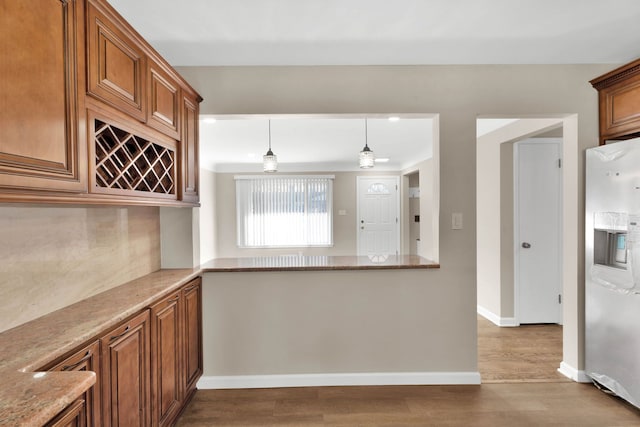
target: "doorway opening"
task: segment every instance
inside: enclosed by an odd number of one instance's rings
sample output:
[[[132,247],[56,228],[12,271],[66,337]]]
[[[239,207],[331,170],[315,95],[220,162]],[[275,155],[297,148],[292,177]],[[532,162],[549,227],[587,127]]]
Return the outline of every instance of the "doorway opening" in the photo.
[[[530,200],[531,193],[540,188],[541,166],[518,163],[518,152],[525,155],[527,150],[518,150],[525,139],[534,147],[533,143],[553,140],[559,143],[552,166],[557,168],[564,152],[572,153],[577,146],[574,116],[543,118],[478,119],[477,160],[477,283],[479,368],[484,381],[555,381],[565,378],[556,371],[563,365],[563,345],[565,333],[561,325],[566,308],[560,304],[568,292],[572,300],[577,299],[577,279],[572,282],[571,270],[578,267],[564,261],[564,254],[574,252],[577,241],[566,238],[571,225],[565,229],[567,219],[577,212],[577,203],[565,203],[568,195],[577,193],[577,179],[565,170],[555,171],[560,178],[549,185],[555,185],[554,194],[558,194],[560,210],[557,214],[557,227],[544,227],[532,237],[522,231],[521,210],[535,219],[544,211],[544,201]],[[545,234],[550,235],[558,244],[553,255],[557,264],[556,289],[548,303],[558,316],[541,320],[528,316],[519,303],[526,297],[533,307],[529,313],[544,312],[520,286],[529,286],[535,296],[539,290],[536,286],[540,283],[530,276],[536,270],[522,264],[522,257],[532,255],[533,242],[528,241]],[[527,362],[543,366],[543,362],[535,358],[538,348],[546,348],[545,354],[556,354],[541,372],[527,368]],[[530,189],[517,191],[522,172],[527,171],[528,167]],[[519,335],[529,344],[518,349],[507,340]],[[571,170],[577,167],[577,157],[572,155],[569,161]],[[495,373],[500,366],[510,366],[505,372]],[[535,257],[525,260],[531,264],[541,261]],[[505,329],[529,323],[537,325]],[[500,352],[506,343],[511,351]],[[529,280],[529,285],[521,283],[523,277]],[[536,250],[545,245],[536,241]],[[543,270],[549,266],[538,266]]]

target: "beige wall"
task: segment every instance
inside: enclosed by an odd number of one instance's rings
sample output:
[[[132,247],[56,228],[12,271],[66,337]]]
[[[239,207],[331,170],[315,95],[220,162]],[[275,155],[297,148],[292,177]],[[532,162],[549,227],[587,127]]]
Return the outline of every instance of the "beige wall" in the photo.
[[[333,247],[319,248],[288,248],[276,249],[266,248],[260,249],[238,248],[236,236],[236,210],[234,173],[215,173],[215,187],[216,235],[216,256],[220,258],[231,257],[264,256],[280,254],[295,255],[301,253],[305,255],[355,255],[357,251],[357,228],[356,209],[357,205],[356,188],[356,176],[399,176],[399,172],[364,171],[356,172],[316,172],[299,174],[330,174],[335,176],[333,192],[333,211],[334,243]],[[338,210],[345,210],[347,215],[338,215]]]
[[[514,156],[514,148],[513,143],[505,143],[500,145],[500,214],[501,221],[500,229],[500,316],[504,318],[513,318],[515,315],[514,250]]]
[[[427,286],[434,286],[435,292],[430,297],[436,298],[444,308],[438,321],[447,326],[451,339],[440,341],[448,354],[455,355],[458,368],[467,369],[476,365],[476,121],[477,115],[494,116],[540,116],[577,114],[577,150],[564,155],[571,156],[577,167],[564,171],[579,178],[579,186],[571,201],[576,208],[567,211],[576,227],[572,235],[577,248],[563,254],[565,261],[571,256],[579,267],[564,280],[575,295],[565,297],[565,329],[569,335],[564,341],[565,363],[581,370],[583,363],[583,290],[584,169],[583,152],[585,148],[597,145],[598,134],[597,109],[597,93],[589,86],[589,80],[612,69],[614,65],[595,65],[497,65],[475,66],[378,66],[324,67],[180,67],[179,71],[205,97],[201,109],[202,114],[351,113],[439,113],[440,146],[434,156],[440,160],[436,177],[439,181],[439,259],[442,269],[429,276]],[[454,211],[464,214],[464,229],[451,231],[451,215]],[[429,342],[432,332],[426,329],[422,338]],[[247,299],[252,297],[250,287],[244,287]],[[416,298],[424,297],[416,292]]]
[[[0,332],[159,269],[160,261],[159,208],[145,207],[118,208],[112,207],[54,207],[27,205],[1,205],[0,210],[0,305]]]
[[[216,218],[216,210],[217,204],[215,200],[216,190],[216,173],[206,169],[201,168],[199,171],[200,208],[195,208],[199,216],[200,246],[200,262],[204,263],[212,259],[217,257],[216,248],[217,235]]]
[[[204,277],[203,296],[207,308],[203,314],[204,332],[204,382],[209,382],[207,377],[222,377],[238,375],[285,375],[298,374],[430,372],[476,372],[475,350],[466,353],[455,350],[475,345],[475,329],[461,328],[450,322],[459,314],[451,312],[451,305],[441,303],[458,299],[456,286],[441,281],[442,272],[437,270],[378,270],[373,271],[264,272],[250,273],[206,273]]]

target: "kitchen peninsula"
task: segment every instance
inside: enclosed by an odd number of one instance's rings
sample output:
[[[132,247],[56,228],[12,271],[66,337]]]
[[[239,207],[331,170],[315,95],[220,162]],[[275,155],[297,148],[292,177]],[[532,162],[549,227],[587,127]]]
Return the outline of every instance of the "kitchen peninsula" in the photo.
[[[101,376],[88,369],[78,371],[70,370],[72,364],[61,367],[64,372],[50,372],[58,362],[81,350],[84,360],[98,356],[84,350],[88,343],[119,325],[131,322],[150,310],[153,325],[153,311],[158,302],[187,287],[201,276],[215,288],[224,285],[226,277],[243,289],[247,284],[245,274],[292,274],[296,277],[285,277],[282,284],[297,283],[298,274],[313,281],[314,275],[336,271],[356,273],[379,274],[385,270],[424,271],[428,269],[438,269],[438,265],[416,256],[385,257],[374,260],[364,257],[330,257],[282,257],[215,259],[201,266],[190,269],[163,269],[91,297],[6,331],[0,334],[0,373],[3,377],[5,386],[0,391],[0,419],[15,425],[42,425],[67,408],[73,409],[80,395],[85,397],[83,404],[93,406],[88,413],[92,416],[101,416],[100,391],[103,395],[109,391],[101,382]],[[204,350],[205,366],[210,365],[221,354],[216,349],[228,348],[228,343],[219,343],[215,334],[220,331],[208,320],[226,313],[214,313],[219,305],[231,308],[238,307],[234,301],[206,301],[203,310],[203,339],[208,346]],[[140,374],[148,381],[142,384],[143,401],[139,402],[147,420],[156,420],[150,408],[154,408],[152,386],[159,381],[141,370]],[[314,330],[306,330],[308,339],[322,344],[323,337],[314,335]],[[147,363],[140,367],[149,370],[149,364],[154,365],[156,359],[152,350]],[[210,376],[198,383],[198,387],[212,387]],[[256,290],[260,295],[264,290],[262,281],[255,281]],[[183,395],[186,404],[195,389],[195,380],[191,390]],[[103,358],[112,350],[98,347],[97,351]],[[358,276],[356,281],[366,285],[366,276]],[[151,327],[151,340],[145,345],[153,347],[155,341]],[[229,353],[221,359],[223,365],[233,354]],[[227,387],[234,385],[228,382],[212,386]],[[143,332],[141,340],[148,339],[149,332]],[[239,333],[239,329],[232,327],[227,332]],[[235,379],[237,385],[245,379],[241,376]],[[202,362],[196,368],[198,380]],[[295,324],[295,318],[290,318],[287,323]],[[275,288],[273,295],[281,295]],[[212,373],[220,371],[213,366]],[[207,296],[210,290],[202,289]],[[226,325],[231,319],[221,322]],[[128,325],[122,332],[128,332]]]

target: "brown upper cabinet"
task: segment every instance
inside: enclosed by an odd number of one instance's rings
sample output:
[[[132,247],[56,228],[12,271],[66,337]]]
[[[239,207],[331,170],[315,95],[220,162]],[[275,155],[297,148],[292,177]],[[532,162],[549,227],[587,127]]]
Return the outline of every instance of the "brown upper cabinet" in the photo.
[[[179,87],[177,83],[164,68],[161,64],[149,59],[148,73],[147,74],[149,82],[148,89],[148,114],[147,121],[148,125],[160,131],[173,138],[180,139],[179,114]]]
[[[89,2],[88,11],[88,35],[87,39],[88,51],[88,94],[93,96],[141,121],[146,119],[145,102],[143,102],[145,95],[146,58],[142,47],[131,38],[118,23],[115,16],[105,6],[98,3]]]
[[[84,24],[74,18],[84,14],[83,0],[41,0],[36,7],[33,2],[15,1],[3,1],[0,16],[0,187],[13,192],[32,190],[67,192],[86,192],[87,181],[86,160],[86,144],[82,136],[84,129],[83,111],[84,85],[84,56],[82,48],[84,44]]]
[[[199,177],[199,138],[198,134],[199,126],[199,96],[193,92],[189,92],[183,89],[182,106],[182,133],[180,150],[181,152],[181,200],[186,202],[197,203],[199,191],[198,187]]]
[[[92,204],[131,204],[196,206],[198,202],[198,107],[203,98],[104,0],[38,0],[34,2],[4,2],[0,19],[0,171],[0,202],[48,202]]]
[[[591,85],[599,91],[599,118],[600,140],[601,145],[611,140],[622,140],[640,136],[640,58],[591,81]]]

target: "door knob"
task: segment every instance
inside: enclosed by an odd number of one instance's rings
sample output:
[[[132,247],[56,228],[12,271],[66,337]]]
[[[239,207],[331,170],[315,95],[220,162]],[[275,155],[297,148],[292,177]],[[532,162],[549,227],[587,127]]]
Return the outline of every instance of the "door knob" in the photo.
[[[531,244],[527,242],[523,242],[522,244],[522,248],[529,249],[527,248],[531,248]]]

